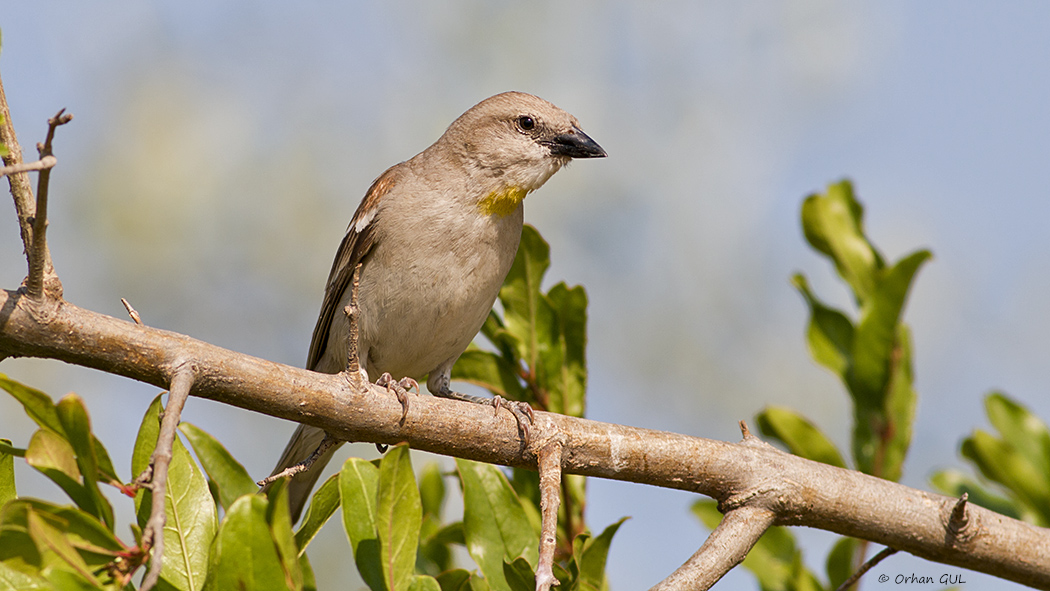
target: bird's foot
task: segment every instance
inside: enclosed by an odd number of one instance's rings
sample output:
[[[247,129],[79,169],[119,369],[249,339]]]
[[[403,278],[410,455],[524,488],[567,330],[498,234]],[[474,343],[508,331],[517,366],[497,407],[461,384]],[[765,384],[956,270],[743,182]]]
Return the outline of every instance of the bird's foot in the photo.
[[[530,432],[529,425],[534,423],[534,416],[532,407],[527,402],[508,400],[498,395],[491,398],[469,395],[451,390],[447,386],[442,388],[435,394],[440,397],[492,406],[497,414],[500,408],[504,408],[512,413],[523,436],[524,443],[528,445]]]
[[[407,417],[409,409],[409,391],[414,387],[418,393],[420,389],[417,381],[409,377],[402,378],[401,380],[396,380],[388,373],[384,372],[376,382],[377,386],[384,387],[390,392],[394,393],[402,407],[402,414],[398,425],[403,425]],[[375,443],[377,450],[381,453],[385,453],[387,446],[380,443]]]
[[[402,414],[399,423],[403,425],[407,417],[409,409],[409,400],[408,395],[410,390],[414,387],[418,393],[420,390],[418,382],[410,377],[406,377],[396,381],[389,373],[383,373],[379,378],[375,384],[381,387],[385,387],[389,391],[394,393],[402,407]]]

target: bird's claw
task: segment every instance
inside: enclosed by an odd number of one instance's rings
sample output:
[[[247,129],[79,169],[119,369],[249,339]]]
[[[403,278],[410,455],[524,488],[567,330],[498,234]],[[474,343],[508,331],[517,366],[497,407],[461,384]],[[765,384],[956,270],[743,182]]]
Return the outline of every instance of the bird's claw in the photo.
[[[492,404],[497,414],[500,407],[509,410],[515,418],[517,424],[523,435],[524,443],[528,445],[530,432],[529,425],[534,423],[534,416],[532,407],[527,402],[508,400],[496,394],[492,400]]]
[[[384,387],[389,391],[394,393],[402,407],[402,414],[399,423],[403,425],[407,417],[409,409],[409,400],[408,393],[414,387],[418,393],[420,389],[418,382],[410,377],[406,377],[396,381],[389,373],[383,373],[376,382],[376,385]]]

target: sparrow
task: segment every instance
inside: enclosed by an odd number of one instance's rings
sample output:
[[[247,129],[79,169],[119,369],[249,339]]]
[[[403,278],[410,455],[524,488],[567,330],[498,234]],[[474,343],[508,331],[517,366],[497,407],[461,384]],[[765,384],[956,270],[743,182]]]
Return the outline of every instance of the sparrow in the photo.
[[[343,310],[350,304],[352,276],[360,263],[357,300],[358,356],[362,377],[383,376],[379,383],[392,384],[390,376],[404,379],[392,385],[400,389],[426,377],[427,388],[433,395],[474,402],[493,400],[454,392],[450,387],[451,368],[483,326],[515,257],[523,228],[523,200],[574,158],[605,158],[606,152],[582,130],[576,118],[541,98],[521,92],[505,92],[479,102],[454,121],[434,144],[410,159],[390,167],[372,183],[351,220],[337,252],[326,285],[322,306],[311,340],[306,368],[320,372],[338,373],[347,369],[349,320]],[[323,429],[300,424],[272,474],[306,461],[326,437]],[[288,488],[293,521],[298,518],[319,475],[336,449],[328,446],[306,470],[292,476]],[[522,405],[531,420],[531,410],[523,403],[496,400],[499,405],[512,411],[522,426]]]

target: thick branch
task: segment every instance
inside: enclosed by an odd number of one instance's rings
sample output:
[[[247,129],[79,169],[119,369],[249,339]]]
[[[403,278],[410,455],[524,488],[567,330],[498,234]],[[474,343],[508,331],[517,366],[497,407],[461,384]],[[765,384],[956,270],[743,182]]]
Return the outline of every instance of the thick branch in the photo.
[[[745,442],[736,444],[537,412],[531,444],[523,449],[516,422],[507,412],[494,416],[490,408],[424,396],[415,398],[411,415],[402,423],[402,406],[382,388],[359,390],[338,375],[321,374],[232,352],[194,339],[94,313],[64,302],[34,301],[15,292],[0,292],[0,355],[55,358],[166,388],[183,360],[193,360],[196,376],[191,394],[323,429],[339,439],[394,444],[405,440],[415,449],[491,463],[536,468],[535,450],[548,442],[551,433],[564,433],[563,472],[690,490],[716,498],[728,509],[756,504],[775,513],[778,525],[805,525],[890,546],[930,560],[983,572],[1038,588],[1050,589],[1050,532],[968,503],[964,531],[952,533],[949,527],[957,500],[854,472],[798,458],[767,446]]]

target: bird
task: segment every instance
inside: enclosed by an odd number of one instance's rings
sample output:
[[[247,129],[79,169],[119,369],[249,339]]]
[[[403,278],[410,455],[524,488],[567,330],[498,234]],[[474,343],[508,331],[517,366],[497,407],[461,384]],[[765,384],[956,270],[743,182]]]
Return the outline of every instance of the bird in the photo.
[[[347,369],[349,320],[343,310],[349,305],[354,271],[360,265],[356,312],[358,328],[358,359],[363,379],[383,375],[380,381],[401,391],[427,376],[426,386],[432,395],[475,402],[493,400],[456,393],[450,387],[451,368],[482,327],[515,258],[523,228],[523,200],[573,159],[607,157],[605,150],[583,132],[577,119],[548,101],[524,92],[503,92],[479,102],[457,118],[433,144],[410,159],[390,167],[373,182],[353,216],[338,249],[326,285],[321,310],[312,335],[306,368],[320,372],[338,373]],[[336,447],[326,447],[305,470],[289,478],[288,494],[293,521],[297,520],[325,464],[329,461]],[[274,476],[312,456],[327,434],[320,428],[299,424],[273,472]],[[522,427],[522,404],[497,400],[497,404],[513,412]]]

